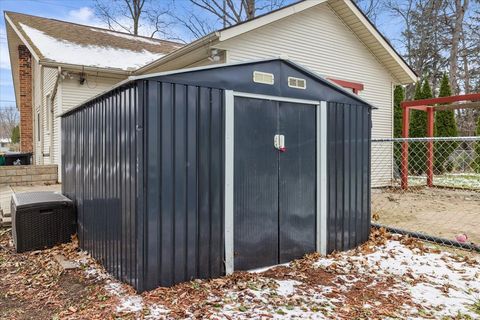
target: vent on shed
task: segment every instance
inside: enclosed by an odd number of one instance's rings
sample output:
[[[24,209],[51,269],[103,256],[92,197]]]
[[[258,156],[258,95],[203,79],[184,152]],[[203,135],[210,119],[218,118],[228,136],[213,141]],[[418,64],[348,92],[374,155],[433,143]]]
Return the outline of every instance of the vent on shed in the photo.
[[[306,80],[301,78],[292,77],[288,77],[288,86],[293,88],[302,89],[306,89]]]
[[[258,71],[254,71],[253,74],[253,81],[257,83],[267,84],[272,85],[274,84],[274,75],[271,73],[267,73]]]

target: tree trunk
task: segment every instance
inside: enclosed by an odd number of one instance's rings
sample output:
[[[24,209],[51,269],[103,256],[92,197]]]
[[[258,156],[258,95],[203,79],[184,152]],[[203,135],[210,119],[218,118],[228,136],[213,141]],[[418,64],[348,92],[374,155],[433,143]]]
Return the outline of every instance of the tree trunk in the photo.
[[[463,6],[462,4],[462,0],[455,0],[455,18],[453,31],[451,44],[450,57],[450,81],[451,87],[455,94],[459,93],[457,80],[457,76],[458,66],[457,68],[458,59],[459,45],[462,29],[465,11],[467,10],[469,0],[463,0]]]
[[[255,0],[246,0],[246,20],[250,20],[254,18],[255,16]]]
[[[463,48],[462,53],[464,77],[464,88],[465,94],[469,94],[471,92],[470,85],[470,74],[468,56],[468,52],[467,45],[465,42],[465,38],[463,34],[462,35],[462,46]]]

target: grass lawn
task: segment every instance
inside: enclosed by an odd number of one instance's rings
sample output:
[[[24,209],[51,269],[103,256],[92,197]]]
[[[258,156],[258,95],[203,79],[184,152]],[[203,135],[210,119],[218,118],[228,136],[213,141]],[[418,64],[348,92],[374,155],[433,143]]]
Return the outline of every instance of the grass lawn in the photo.
[[[433,183],[436,186],[472,189],[476,190],[480,190],[480,174],[470,173],[458,173],[455,174],[434,175]],[[425,186],[427,180],[426,176],[409,176],[409,184],[412,186]]]

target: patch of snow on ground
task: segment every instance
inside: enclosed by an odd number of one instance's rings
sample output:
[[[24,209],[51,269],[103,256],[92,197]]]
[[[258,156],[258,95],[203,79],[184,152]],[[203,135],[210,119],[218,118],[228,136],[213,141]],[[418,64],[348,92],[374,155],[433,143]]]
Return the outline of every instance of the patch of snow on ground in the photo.
[[[86,267],[87,266],[85,270],[84,269],[85,274],[86,272],[87,278],[93,278],[97,280],[111,279],[110,278],[112,277],[110,275],[106,273],[102,270],[98,269],[95,265],[88,265],[87,263]]]
[[[277,289],[277,292],[279,295],[286,296],[292,295],[295,291],[295,286],[300,284],[300,282],[293,280],[276,280],[276,281],[279,286]]]
[[[120,299],[120,303],[117,307],[117,312],[138,312],[143,310],[143,301],[142,297],[138,296],[130,295],[129,296],[123,297]]]
[[[439,317],[446,316],[455,316],[459,313],[468,315],[474,318],[478,318],[478,314],[474,314],[470,309],[471,305],[480,298],[480,270],[478,266],[472,266],[464,262],[457,262],[449,252],[433,253],[423,253],[418,249],[410,249],[397,241],[388,241],[386,245],[377,249],[374,253],[363,255],[353,255],[348,257],[348,261],[339,261],[339,259],[320,259],[315,265],[320,267],[328,266],[334,263],[340,264],[345,268],[354,268],[359,271],[359,274],[371,272],[380,275],[395,275],[406,278],[404,288],[409,290],[414,302],[429,310]]]
[[[145,65],[164,56],[164,54],[151,52],[146,50],[136,51],[105,46],[93,45],[83,45],[61,39],[57,39],[44,33],[44,32],[21,23],[19,24],[31,40],[34,41],[36,46],[44,57],[58,62],[71,64],[111,68],[116,68],[125,70],[130,69],[136,69]]]
[[[468,305],[473,303],[472,296],[465,295],[459,291],[450,289],[448,293],[445,293],[429,284],[421,283],[410,289],[416,301],[424,306],[430,307],[441,308],[440,314],[446,316],[453,316],[459,313],[464,314],[469,314],[470,312]],[[472,313],[471,316],[475,316]]]
[[[105,285],[105,289],[111,294],[117,296],[119,296],[125,292],[125,291],[123,288],[121,283],[114,281],[110,281]]]

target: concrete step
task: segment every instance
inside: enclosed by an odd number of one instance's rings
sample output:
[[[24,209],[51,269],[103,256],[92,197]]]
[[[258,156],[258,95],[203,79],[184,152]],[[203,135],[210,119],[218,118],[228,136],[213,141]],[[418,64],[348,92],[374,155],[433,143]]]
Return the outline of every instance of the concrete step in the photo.
[[[0,226],[4,227],[8,227],[11,226],[11,217],[2,217],[0,220]]]

